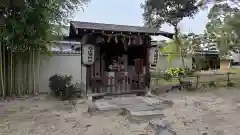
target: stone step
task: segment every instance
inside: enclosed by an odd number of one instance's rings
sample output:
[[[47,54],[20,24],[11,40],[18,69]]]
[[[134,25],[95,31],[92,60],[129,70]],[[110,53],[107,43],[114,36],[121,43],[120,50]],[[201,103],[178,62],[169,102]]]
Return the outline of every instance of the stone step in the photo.
[[[133,116],[150,116],[154,115],[163,114],[162,111],[158,110],[154,110],[152,111],[135,111],[137,112],[130,111],[130,114]]]
[[[130,121],[140,123],[148,122],[154,119],[162,119],[164,117],[164,113],[163,115],[162,111],[158,110],[144,111],[130,111],[129,109],[129,117],[128,117]]]
[[[142,97],[142,100],[149,105],[160,104],[164,101],[158,99],[154,97]]]

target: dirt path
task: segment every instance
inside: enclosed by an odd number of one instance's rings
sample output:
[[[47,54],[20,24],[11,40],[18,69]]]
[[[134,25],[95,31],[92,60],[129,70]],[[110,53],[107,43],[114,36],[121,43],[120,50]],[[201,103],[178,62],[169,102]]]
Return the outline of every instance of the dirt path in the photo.
[[[214,90],[210,92],[198,93],[170,93],[163,96],[170,99],[174,101],[173,107],[168,109],[164,111],[167,120],[171,121],[173,129],[180,135],[198,135],[206,132],[210,135],[240,135],[240,125],[239,121],[240,121],[240,90],[230,90],[221,89],[217,90]]]
[[[60,102],[44,96],[37,97],[24,100],[17,100],[9,102],[0,102],[0,135],[79,135],[139,135],[146,131],[146,124],[136,125],[138,124],[130,124],[125,117],[115,114],[92,116],[86,114],[87,105],[78,100],[77,109],[72,111],[72,106],[67,102]],[[240,135],[240,90],[227,90],[221,89],[219,90],[214,90],[211,92],[200,92],[196,93],[182,92],[169,93],[162,95],[174,102],[173,107],[165,110],[164,109],[165,119],[171,122],[172,129],[177,132],[178,135],[200,135],[206,131],[209,135]]]
[[[17,100],[5,103],[1,102],[1,105],[4,105],[5,108],[1,107],[2,112],[0,116],[0,135],[63,135],[138,135],[143,132],[144,126],[139,125],[129,124],[125,117],[118,114],[113,114],[93,116],[89,116],[86,112],[87,108],[86,104],[79,102],[76,107],[77,109],[73,109],[69,102],[61,102],[45,98],[45,96],[37,97],[25,100]]]

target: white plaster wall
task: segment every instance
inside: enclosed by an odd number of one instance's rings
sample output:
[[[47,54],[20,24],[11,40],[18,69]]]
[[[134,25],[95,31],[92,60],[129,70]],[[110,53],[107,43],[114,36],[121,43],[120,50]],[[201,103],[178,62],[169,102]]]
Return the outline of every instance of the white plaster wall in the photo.
[[[181,68],[182,66],[182,62],[180,57],[178,56],[174,56],[171,61],[168,61],[168,56],[166,55],[160,55],[158,59],[158,64],[157,62],[156,70],[163,70],[169,68]],[[185,58],[185,64],[186,64],[188,68],[192,69],[192,57],[188,56],[186,57]]]
[[[55,74],[72,75],[73,77],[73,83],[79,82],[80,83],[82,79],[82,81],[85,85],[86,83],[86,68],[84,65],[82,68],[81,63],[81,55],[79,54],[55,54],[52,56],[43,56],[43,59],[41,63],[40,70],[40,76],[39,83],[40,89],[39,87],[39,92],[49,92],[50,90],[48,86],[49,82],[49,77],[50,77]]]

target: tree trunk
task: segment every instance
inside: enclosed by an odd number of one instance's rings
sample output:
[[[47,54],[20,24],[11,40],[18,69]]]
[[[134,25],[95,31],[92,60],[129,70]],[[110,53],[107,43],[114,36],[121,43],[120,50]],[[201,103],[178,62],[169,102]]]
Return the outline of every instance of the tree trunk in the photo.
[[[177,44],[180,50],[180,55],[182,63],[183,68],[186,68],[184,57],[182,44],[178,36],[179,34],[179,32],[177,26],[174,26],[174,33]]]

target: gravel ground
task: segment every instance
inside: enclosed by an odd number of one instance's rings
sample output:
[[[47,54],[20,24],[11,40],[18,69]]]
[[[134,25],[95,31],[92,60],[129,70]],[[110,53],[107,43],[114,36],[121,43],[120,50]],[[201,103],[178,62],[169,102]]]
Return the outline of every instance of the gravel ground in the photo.
[[[105,115],[105,114],[90,116],[86,113],[87,107],[83,100],[79,100],[76,106],[76,110],[68,101],[63,102],[57,101],[48,97],[49,96],[40,96],[23,100],[16,100],[8,102],[0,102],[1,109],[0,116],[0,135],[64,135],[138,135],[147,131],[145,130],[146,124],[144,125],[129,124],[128,120],[123,116],[119,114],[114,113]]]
[[[153,134],[147,124],[142,124],[138,125],[129,123],[125,117],[118,114],[114,114],[90,116],[86,113],[87,107],[85,103],[79,100],[75,109],[67,102],[60,102],[50,98],[49,96],[40,96],[23,100],[15,100],[7,102],[0,102],[0,135],[77,135],[130,135]],[[164,119],[170,122],[170,127],[179,135],[200,135],[207,133],[210,135],[240,135],[240,90],[232,89],[227,90],[225,89],[219,89],[208,92],[174,92],[163,94],[162,96],[173,101],[174,103],[172,107],[163,111],[166,117]]]
[[[163,95],[166,98],[173,100],[174,104],[173,107],[168,109],[163,112],[166,116],[165,119],[171,122],[171,126],[178,135],[200,135],[206,133],[209,135],[240,135],[240,97],[240,90],[232,89],[223,89],[213,90],[209,92],[185,93],[187,92],[179,93],[170,93]]]

